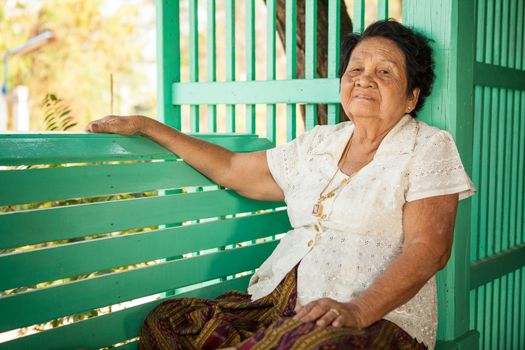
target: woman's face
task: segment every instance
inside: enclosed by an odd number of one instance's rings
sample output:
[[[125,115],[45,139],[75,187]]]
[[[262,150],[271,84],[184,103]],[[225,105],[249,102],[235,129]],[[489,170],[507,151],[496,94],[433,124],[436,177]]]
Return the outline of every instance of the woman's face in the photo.
[[[343,108],[349,119],[360,118],[377,118],[385,120],[398,120],[406,113],[414,109],[419,95],[419,89],[417,88],[407,95],[407,79],[405,58],[403,53],[392,40],[379,37],[372,37],[364,40],[355,47],[352,53],[346,70],[341,80],[341,99]]]

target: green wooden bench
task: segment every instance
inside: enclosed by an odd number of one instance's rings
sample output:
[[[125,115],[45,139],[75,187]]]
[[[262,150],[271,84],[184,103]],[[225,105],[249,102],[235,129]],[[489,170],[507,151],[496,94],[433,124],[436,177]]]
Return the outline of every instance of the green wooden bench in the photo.
[[[161,293],[162,299],[177,296],[213,297],[229,289],[244,290],[253,272],[276,246],[275,235],[288,231],[290,226],[283,202],[258,202],[241,197],[232,191],[219,187],[160,146],[142,137],[126,137],[111,135],[92,135],[37,134],[33,135],[0,135],[0,209],[14,211],[0,214],[0,333],[75,315],[77,321],[0,344],[0,349],[49,349],[104,348],[136,338],[145,315],[161,301],[158,295],[145,303],[117,311],[120,303]],[[271,143],[254,135],[200,135],[205,139],[235,151],[254,151],[271,147]],[[117,349],[136,349],[137,341],[131,341]],[[114,311],[103,315],[99,310],[109,307]],[[142,232],[114,233],[138,229]]]
[[[136,338],[143,319],[152,308],[166,298],[186,296],[213,297],[231,289],[244,290],[252,273],[273,250],[281,234],[291,229],[283,202],[263,202],[246,199],[229,190],[221,188],[160,146],[142,137],[125,137],[114,135],[59,134],[0,135],[0,333],[49,322],[56,327],[1,343],[0,350],[102,348],[137,349]],[[270,142],[255,135],[196,135],[235,151],[254,151],[273,147]],[[438,342],[438,349],[474,349],[479,335],[474,330],[466,334],[465,346],[452,342]],[[149,297],[124,309],[120,304],[143,297]]]

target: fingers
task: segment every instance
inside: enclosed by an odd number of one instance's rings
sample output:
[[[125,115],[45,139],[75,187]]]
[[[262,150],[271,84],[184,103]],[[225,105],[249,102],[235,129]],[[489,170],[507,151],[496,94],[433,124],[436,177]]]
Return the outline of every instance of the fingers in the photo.
[[[320,318],[318,319],[316,323],[318,326],[325,327],[329,325],[333,325],[333,322],[337,320],[339,318],[341,318],[340,313],[337,309],[333,308],[331,308]]]
[[[324,299],[320,299],[309,303],[301,307],[296,307],[296,313],[294,319],[304,322],[316,322],[317,325],[321,327],[331,326],[336,327],[357,327],[358,325],[355,316],[347,304],[338,302],[332,299],[326,298]]]
[[[297,309],[295,319],[299,320],[303,322],[308,322],[312,321],[319,320],[331,309],[335,309],[338,307],[336,301],[329,299],[319,299]],[[331,312],[326,316],[326,320],[331,317],[337,316],[337,312]]]
[[[107,123],[113,118],[115,118],[115,116],[108,115],[100,119],[91,122],[87,124],[84,130],[87,132],[96,133],[98,133],[111,132],[110,127],[110,123]]]

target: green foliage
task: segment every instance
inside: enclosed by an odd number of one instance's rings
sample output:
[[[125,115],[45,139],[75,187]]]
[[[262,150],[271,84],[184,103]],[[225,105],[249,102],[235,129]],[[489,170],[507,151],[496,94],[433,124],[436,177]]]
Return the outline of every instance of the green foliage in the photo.
[[[125,98],[136,96],[145,79],[144,73],[138,66],[142,61],[142,48],[139,41],[141,29],[138,24],[144,25],[141,12],[144,6],[152,3],[148,0],[125,2],[113,12],[105,11],[104,6],[113,1],[93,0],[87,1],[81,0],[10,1],[0,0],[1,15],[0,26],[0,53],[4,53],[9,49],[22,44],[30,38],[45,31],[51,31],[54,37],[51,42],[28,54],[9,57],[8,88],[18,85],[27,85],[30,91],[29,104],[32,130],[43,130],[45,126],[39,117],[43,112],[41,102],[48,92],[59,92],[62,100],[71,108],[71,114],[77,116],[77,126],[70,129],[77,130],[91,120],[108,114],[110,110],[109,76],[114,74],[116,87],[116,106],[119,113],[119,106]],[[133,103],[143,105],[150,109],[154,108],[154,91],[152,95],[143,97]],[[129,95],[120,96],[121,86],[129,87]]]
[[[74,119],[71,113],[71,108],[65,104],[63,100],[59,98],[54,94],[46,94],[42,102],[42,107],[44,114],[43,119],[45,126],[45,130],[52,131],[66,131],[78,124]]]

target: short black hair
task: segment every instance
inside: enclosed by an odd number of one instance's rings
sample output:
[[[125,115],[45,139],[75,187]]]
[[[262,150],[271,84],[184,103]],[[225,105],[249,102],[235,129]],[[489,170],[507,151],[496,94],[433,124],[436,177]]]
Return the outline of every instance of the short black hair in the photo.
[[[407,75],[407,94],[411,93],[415,88],[420,88],[420,93],[419,98],[415,108],[409,113],[415,118],[416,114],[423,106],[426,99],[430,94],[432,90],[432,86],[435,79],[433,51],[430,45],[431,40],[425,36],[402,24],[393,19],[387,20],[380,20],[368,26],[363,33],[352,33],[346,36],[342,46],[342,55],[339,70],[339,77],[341,79],[346,70],[348,64],[352,53],[354,49],[359,43],[368,38],[377,37],[385,38],[391,40],[404,53]]]

